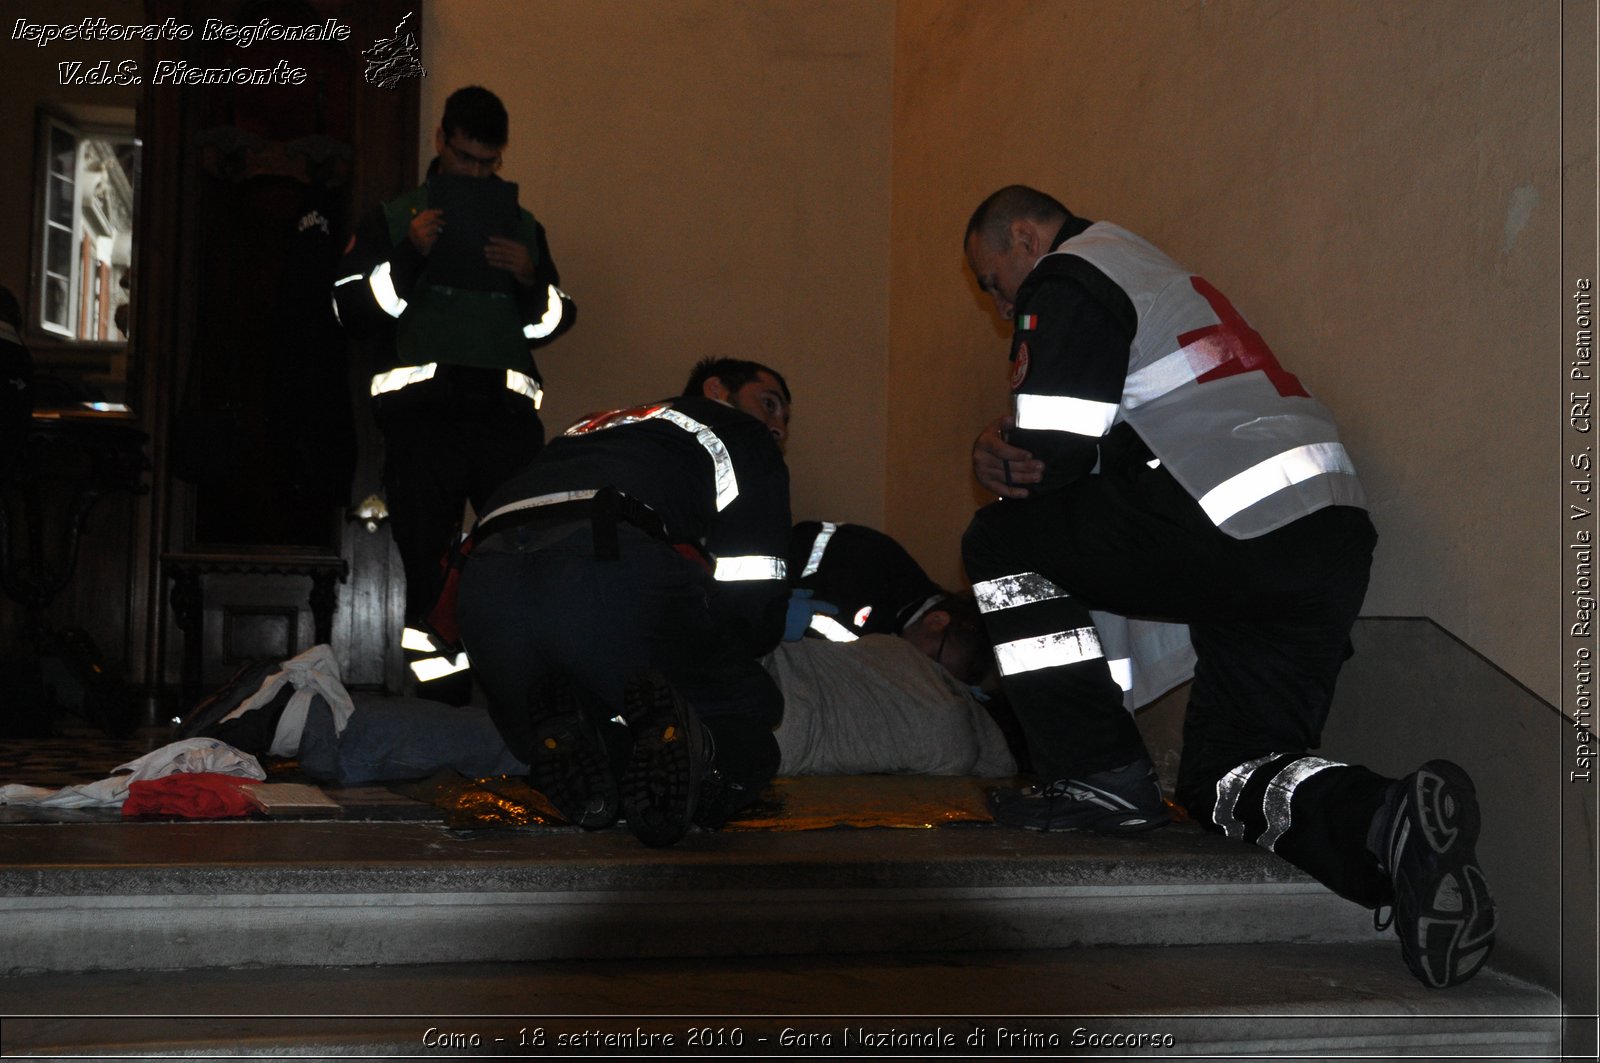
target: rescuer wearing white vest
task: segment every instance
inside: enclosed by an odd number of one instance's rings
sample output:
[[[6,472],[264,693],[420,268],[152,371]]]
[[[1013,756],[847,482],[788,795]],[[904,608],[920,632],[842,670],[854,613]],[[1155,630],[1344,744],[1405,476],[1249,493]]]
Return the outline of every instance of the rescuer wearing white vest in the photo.
[[[1077,218],[1052,197],[1012,185],[985,199],[969,221],[963,248],[979,285],[1014,328],[1010,365],[1012,413],[987,427],[973,447],[974,473],[1001,500],[978,511],[963,540],[963,552],[1007,692],[1025,733],[1040,785],[990,793],[996,822],[1041,830],[1140,831],[1169,822],[1151,760],[1125,705],[1089,610],[1188,624],[1196,657],[1175,798],[1203,826],[1277,852],[1342,895],[1376,910],[1391,905],[1405,960],[1419,980],[1435,988],[1465,981],[1481,967],[1492,946],[1496,914],[1474,852],[1480,816],[1469,776],[1455,764],[1434,760],[1400,781],[1314,756],[1366,587],[1375,537],[1354,466],[1331,419],[1219,290],[1126,229]]]
[[[346,251],[332,295],[341,321],[356,337],[376,340],[376,365],[369,385],[377,421],[385,436],[384,487],[394,537],[406,574],[405,644],[419,680],[444,677],[451,669],[422,625],[444,582],[441,563],[455,541],[466,501],[479,510],[496,487],[540,451],[545,435],[538,411],[544,392],[531,351],[553,341],[573,325],[576,309],[563,291],[541,224],[525,209],[510,210],[511,190],[496,175],[508,137],[508,116],[500,100],[485,88],[469,86],[450,94],[435,139],[437,156],[423,185],[374,209],[362,220]],[[488,234],[480,255],[475,248],[454,249],[442,243],[453,222],[476,234],[478,219],[456,216],[438,205],[435,186],[475,187],[461,178],[495,183],[503,189],[510,235]]]

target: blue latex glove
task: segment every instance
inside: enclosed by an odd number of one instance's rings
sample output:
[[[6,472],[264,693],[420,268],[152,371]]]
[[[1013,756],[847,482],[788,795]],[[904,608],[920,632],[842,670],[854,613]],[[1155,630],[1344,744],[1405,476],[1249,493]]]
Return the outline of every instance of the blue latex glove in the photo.
[[[839,608],[831,603],[814,599],[812,589],[793,589],[788,602],[784,637],[784,641],[796,641],[803,637],[810,623],[811,617],[817,613],[836,615]]]

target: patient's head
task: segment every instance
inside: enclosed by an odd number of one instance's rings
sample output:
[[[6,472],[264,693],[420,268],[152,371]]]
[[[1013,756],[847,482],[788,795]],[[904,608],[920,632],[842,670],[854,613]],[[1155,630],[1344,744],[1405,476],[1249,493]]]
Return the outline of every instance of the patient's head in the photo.
[[[947,595],[934,603],[914,622],[906,626],[901,634],[927,656],[940,664],[960,681],[970,684],[977,684],[988,670],[990,661],[989,646],[975,601],[970,594]]]

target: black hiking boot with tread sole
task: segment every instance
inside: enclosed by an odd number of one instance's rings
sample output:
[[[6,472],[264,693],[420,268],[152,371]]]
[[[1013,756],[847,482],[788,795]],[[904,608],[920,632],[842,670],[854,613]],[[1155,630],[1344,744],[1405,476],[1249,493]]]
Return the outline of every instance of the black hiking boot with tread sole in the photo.
[[[619,793],[602,735],[573,679],[561,671],[546,676],[531,706],[534,743],[530,766],[529,784],[545,796],[566,821],[587,830],[600,830],[615,824],[620,814]]]
[[[624,691],[624,716],[635,738],[622,785],[622,814],[633,834],[645,845],[658,848],[673,845],[686,834],[695,820],[703,785],[712,772],[707,737],[695,712],[659,673],[644,671],[629,681]]]

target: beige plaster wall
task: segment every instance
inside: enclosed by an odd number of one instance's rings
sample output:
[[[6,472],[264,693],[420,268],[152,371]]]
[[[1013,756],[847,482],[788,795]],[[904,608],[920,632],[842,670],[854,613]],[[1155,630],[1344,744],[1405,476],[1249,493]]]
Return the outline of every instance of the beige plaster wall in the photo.
[[[1282,0],[987,0],[907,0],[896,7],[887,524],[944,580],[959,576],[958,538],[978,497],[966,469],[970,438],[1006,405],[1006,339],[965,272],[959,244],[967,217],[984,194],[1012,181],[1038,185],[1087,217],[1114,220],[1146,236],[1226,291],[1293,371],[1335,411],[1367,487],[1381,538],[1366,615],[1429,615],[1551,702],[1559,701],[1560,514],[1563,285],[1558,275],[1560,9],[1554,4],[1463,0],[1424,4]]]
[[[422,162],[427,162],[444,97],[463,84],[480,82],[503,96],[512,119],[503,177],[521,184],[521,199],[545,224],[564,285],[581,309],[576,328],[539,357],[548,392],[544,421],[553,432],[586,411],[678,392],[693,362],[707,353],[751,357],[780,369],[796,394],[790,461],[795,514],[883,525],[885,484],[889,167],[893,6],[885,0],[670,0],[604,0],[532,4],[505,0],[438,0],[425,6]]]

